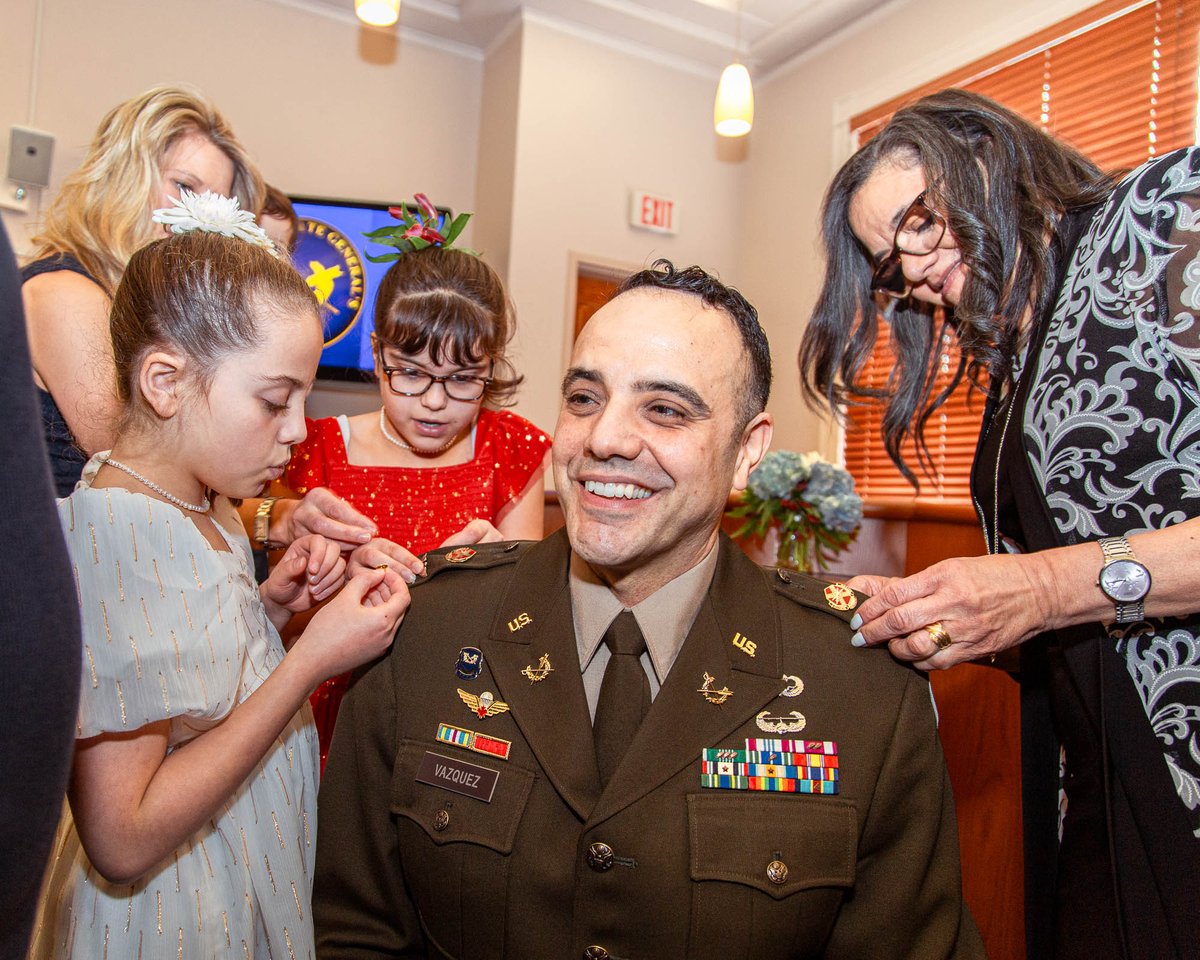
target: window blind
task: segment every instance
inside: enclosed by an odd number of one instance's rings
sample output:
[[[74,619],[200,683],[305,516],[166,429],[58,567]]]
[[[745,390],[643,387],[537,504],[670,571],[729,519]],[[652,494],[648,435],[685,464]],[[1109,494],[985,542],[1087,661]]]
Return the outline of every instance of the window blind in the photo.
[[[1200,4],[1194,0],[1107,0],[1053,26],[850,119],[851,130],[860,146],[877,133],[897,109],[931,92],[956,85],[996,99],[1084,153],[1104,169],[1122,173],[1157,155],[1195,142],[1197,118],[1197,41],[1200,34]],[[881,404],[870,404],[850,409],[845,432],[845,462],[866,502],[876,505],[904,504],[920,515],[922,506],[958,508],[950,513],[971,514],[969,476],[985,398],[964,381],[925,426],[934,477],[922,476],[918,495],[891,463],[881,440]],[[894,363],[883,324],[880,336],[863,376],[872,387],[883,387]],[[958,348],[952,337],[944,338],[936,358],[940,389],[958,365]],[[904,459],[915,466],[915,450],[910,446]]]

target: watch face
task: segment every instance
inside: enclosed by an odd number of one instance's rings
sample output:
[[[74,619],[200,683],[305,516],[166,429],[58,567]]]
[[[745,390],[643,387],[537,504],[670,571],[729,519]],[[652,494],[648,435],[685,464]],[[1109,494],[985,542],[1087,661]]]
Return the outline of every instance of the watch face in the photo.
[[[1106,565],[1102,570],[1099,578],[1101,589],[1109,598],[1118,603],[1131,603],[1143,599],[1148,593],[1150,586],[1150,574],[1145,566],[1135,560],[1118,560]]]

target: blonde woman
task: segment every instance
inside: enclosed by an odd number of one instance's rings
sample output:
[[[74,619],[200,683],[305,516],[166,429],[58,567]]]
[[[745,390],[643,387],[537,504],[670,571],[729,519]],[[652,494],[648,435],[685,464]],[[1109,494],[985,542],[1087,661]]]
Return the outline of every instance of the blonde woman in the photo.
[[[132,253],[163,233],[151,219],[153,209],[167,206],[183,187],[199,194],[208,190],[237,198],[245,210],[258,211],[264,190],[261,177],[224,117],[203,95],[187,87],[161,86],[147,91],[115,107],[102,120],[81,167],[66,178],[35,238],[33,258],[22,270],[23,295],[29,343],[57,494],[66,497],[73,488],[89,455],[112,445],[118,410],[108,325],[110,298]]]

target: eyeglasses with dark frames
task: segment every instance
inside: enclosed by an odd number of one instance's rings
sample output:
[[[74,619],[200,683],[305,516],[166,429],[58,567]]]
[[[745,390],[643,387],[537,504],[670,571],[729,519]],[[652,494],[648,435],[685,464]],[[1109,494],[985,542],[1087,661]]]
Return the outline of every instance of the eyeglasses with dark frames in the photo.
[[[435,375],[421,368],[408,364],[388,366],[384,358],[382,345],[378,350],[380,365],[390,389],[394,394],[410,397],[422,396],[436,383],[441,383],[445,392],[450,399],[468,402],[478,400],[493,381],[492,376],[482,377],[458,373],[446,375]]]
[[[894,238],[892,251],[877,263],[870,282],[871,292],[898,299],[906,298],[911,291],[911,286],[904,273],[901,255],[924,256],[936,250],[946,231],[945,219],[925,203],[926,195],[924,190],[906,209],[899,222]]]

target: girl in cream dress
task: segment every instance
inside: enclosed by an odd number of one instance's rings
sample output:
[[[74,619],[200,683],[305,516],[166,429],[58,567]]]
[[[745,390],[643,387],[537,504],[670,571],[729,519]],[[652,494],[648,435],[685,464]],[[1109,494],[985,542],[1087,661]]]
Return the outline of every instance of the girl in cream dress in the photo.
[[[369,571],[353,578],[285,652],[277,631],[289,617],[332,595],[342,586],[345,566],[337,545],[313,534],[294,541],[261,590],[254,583],[251,552],[230,497],[251,497],[282,473],[291,445],[304,437],[303,405],[322,344],[315,301],[300,277],[273,255],[233,202],[208,195],[181,201],[189,225],[226,216],[217,232],[191,232],[155,242],[134,255],[114,298],[111,325],[125,418],[114,450],[93,456],[76,491],[59,505],[72,561],[83,628],[83,682],[69,800],[47,878],[32,954],[36,957],[139,958],[311,958],[314,954],[310,901],[316,834],[317,742],[307,698],[320,681],[383,653],[407,602],[407,590],[395,572]]]

